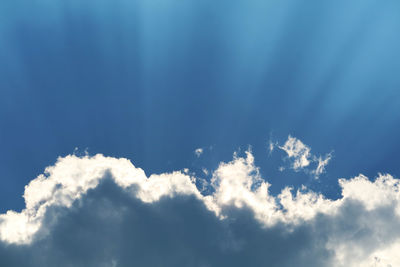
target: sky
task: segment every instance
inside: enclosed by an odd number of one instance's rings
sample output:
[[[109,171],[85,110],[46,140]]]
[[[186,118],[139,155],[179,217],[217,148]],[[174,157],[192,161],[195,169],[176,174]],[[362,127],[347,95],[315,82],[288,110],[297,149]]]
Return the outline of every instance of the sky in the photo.
[[[3,0],[0,4],[0,265],[13,266],[94,266],[277,266],[400,266],[400,260],[394,253],[400,246],[399,156],[400,142],[400,34],[400,2],[392,0],[319,1],[271,0],[145,0],[43,0],[39,1]]]

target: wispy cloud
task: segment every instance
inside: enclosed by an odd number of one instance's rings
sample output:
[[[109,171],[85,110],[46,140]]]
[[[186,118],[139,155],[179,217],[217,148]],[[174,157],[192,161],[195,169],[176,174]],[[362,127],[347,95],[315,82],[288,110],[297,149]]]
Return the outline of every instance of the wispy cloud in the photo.
[[[312,175],[316,178],[320,178],[318,177],[325,172],[325,169],[332,157],[332,151],[324,156],[316,156],[311,153],[311,148],[298,139],[289,135],[287,141],[281,146],[276,142],[269,141],[268,153],[272,153],[276,146],[287,154],[287,158],[290,162],[290,168],[297,172],[299,171],[303,171]],[[280,171],[286,170],[284,166],[280,167]]]
[[[196,148],[194,152],[197,157],[200,157],[203,153],[204,152],[203,148],[197,148],[197,150]]]
[[[311,152],[310,154],[311,149],[303,143],[300,140],[293,137],[289,136],[288,139],[283,146],[278,146],[280,149],[286,152],[289,158],[293,160],[292,167],[295,171],[297,171],[306,167],[310,165]]]

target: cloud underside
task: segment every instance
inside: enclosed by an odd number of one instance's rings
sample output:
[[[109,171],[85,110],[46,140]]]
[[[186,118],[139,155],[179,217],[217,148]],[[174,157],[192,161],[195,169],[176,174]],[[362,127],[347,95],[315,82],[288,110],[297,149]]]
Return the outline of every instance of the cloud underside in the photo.
[[[196,179],[184,172],[177,172],[146,176],[143,170],[137,168],[127,159],[106,157],[102,155],[80,157],[71,155],[62,158],[26,186],[24,196],[27,208],[20,212],[11,211],[0,215],[0,266],[221,266],[400,266],[400,257],[396,255],[400,247],[400,181],[389,175],[380,175],[374,182],[362,175],[348,180],[340,179],[339,183],[342,189],[342,197],[337,200],[330,200],[321,195],[306,189],[295,191],[287,187],[277,196],[270,195],[268,191],[269,185],[260,175],[252,154],[248,151],[244,157],[235,156],[231,162],[223,163],[214,171],[205,194],[196,187]]]

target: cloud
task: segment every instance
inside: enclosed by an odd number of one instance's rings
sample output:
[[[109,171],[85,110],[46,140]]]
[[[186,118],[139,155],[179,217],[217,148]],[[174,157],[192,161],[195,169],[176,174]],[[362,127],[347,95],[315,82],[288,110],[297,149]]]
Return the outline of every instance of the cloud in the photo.
[[[296,171],[305,167],[309,166],[310,163],[311,153],[310,154],[311,149],[299,140],[289,135],[288,139],[283,146],[279,146],[279,148],[286,152],[289,158],[293,159],[292,168]]]
[[[300,140],[296,138],[289,135],[287,140],[283,146],[280,146],[271,142],[269,144],[269,154],[273,151],[275,146],[286,152],[287,156],[291,161],[291,167],[295,172],[303,171],[312,175],[317,178],[325,172],[325,168],[328,164],[332,157],[332,152],[327,154],[323,157],[321,156],[317,157],[311,153],[311,148],[306,145]],[[316,167],[311,165],[312,163],[316,164]]]
[[[400,266],[400,260],[397,253],[400,244],[400,181],[388,174],[381,174],[373,181],[362,175],[347,180],[339,179],[343,197],[336,200],[331,200],[304,187],[296,191],[285,187],[279,195],[274,196],[269,193],[270,184],[262,178],[251,151],[247,151],[242,158],[235,154],[232,161],[220,163],[219,167],[214,171],[206,194],[195,186],[197,178],[183,172],[177,172],[146,176],[143,170],[136,167],[127,159],[107,157],[101,155],[80,157],[71,155],[62,158],[26,186],[24,196],[27,207],[20,212],[9,212],[0,215],[0,266],[301,266],[391,266]]]
[[[273,140],[269,140],[267,150],[268,150],[268,154],[271,155],[273,151],[274,151],[276,146],[278,146],[278,143],[276,142],[271,141]]]
[[[203,152],[203,148],[197,148],[194,152],[197,157],[200,157],[201,156]]]
[[[332,153],[328,153],[324,158],[320,156],[318,158],[314,156],[313,161],[318,163],[316,169],[311,171],[311,173],[315,175],[315,177],[319,177],[321,174],[325,172],[325,168],[328,164],[332,157]]]

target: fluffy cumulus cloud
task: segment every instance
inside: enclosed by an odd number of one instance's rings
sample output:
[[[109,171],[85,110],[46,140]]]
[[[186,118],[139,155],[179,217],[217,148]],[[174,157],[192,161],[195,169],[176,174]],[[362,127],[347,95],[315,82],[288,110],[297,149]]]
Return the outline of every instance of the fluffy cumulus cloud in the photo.
[[[106,157],[102,155],[80,157],[71,155],[62,158],[26,186],[24,195],[26,206],[20,213],[11,211],[0,215],[0,266],[194,266],[338,266],[400,266],[400,259],[397,253],[400,247],[400,181],[389,175],[380,175],[373,181],[362,175],[349,179],[342,179],[338,181],[342,189],[342,198],[331,200],[306,188],[295,191],[285,187],[279,195],[274,196],[269,193],[270,184],[262,178],[250,151],[243,156],[234,155],[233,161],[223,163],[213,172],[206,191],[199,190],[196,186],[196,177],[190,176],[189,172],[176,172],[147,176],[142,169],[136,167],[127,159]],[[307,157],[300,157],[297,164],[307,165]],[[298,151],[294,143],[286,146],[289,150]],[[306,148],[300,148],[303,153],[309,153]]]

